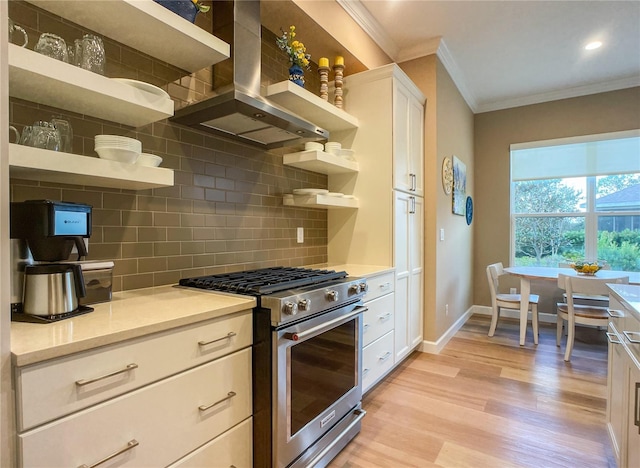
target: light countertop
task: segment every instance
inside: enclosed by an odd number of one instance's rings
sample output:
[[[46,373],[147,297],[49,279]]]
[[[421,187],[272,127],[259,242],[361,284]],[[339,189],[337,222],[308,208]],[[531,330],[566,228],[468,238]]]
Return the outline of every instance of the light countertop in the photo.
[[[90,305],[95,310],[87,314],[53,323],[33,323],[11,322],[11,350],[14,365],[22,366],[154,333],[254,308],[256,304],[255,298],[170,286],[155,287],[114,293],[111,302]]]
[[[631,312],[635,312],[636,319],[640,320],[640,286],[636,285],[612,284],[607,285],[617,299],[625,303],[630,306]]]

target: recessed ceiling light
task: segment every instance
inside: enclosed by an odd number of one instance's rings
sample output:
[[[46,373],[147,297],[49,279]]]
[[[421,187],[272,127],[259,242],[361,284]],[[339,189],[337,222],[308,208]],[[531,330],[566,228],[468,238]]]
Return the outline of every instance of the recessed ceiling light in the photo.
[[[586,50],[592,50],[600,48],[602,46],[602,42],[598,41],[594,41],[587,44],[585,47]]]

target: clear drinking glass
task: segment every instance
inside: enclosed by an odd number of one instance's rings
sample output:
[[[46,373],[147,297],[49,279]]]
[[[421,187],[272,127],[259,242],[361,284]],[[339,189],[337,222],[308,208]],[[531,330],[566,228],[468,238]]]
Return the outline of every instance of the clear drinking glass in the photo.
[[[104,75],[106,57],[103,42],[101,38],[97,36],[89,34],[85,34],[82,39],[77,39],[75,42],[75,64],[81,68]]]
[[[58,60],[68,63],[68,52],[66,44],[63,38],[52,33],[42,33],[34,49],[34,51]]]
[[[60,150],[67,153],[71,153],[72,149],[73,133],[71,124],[66,120],[59,116],[54,116],[50,123],[58,132],[60,136]]]
[[[53,125],[48,122],[42,121],[37,121],[32,127],[31,142],[31,146],[38,148],[46,149],[56,151],[60,151],[60,133]]]
[[[21,27],[17,25],[9,18],[9,43],[13,43],[14,38],[14,34],[16,31],[23,35],[22,44],[16,44],[22,47],[26,47],[28,43],[28,35],[26,31]]]

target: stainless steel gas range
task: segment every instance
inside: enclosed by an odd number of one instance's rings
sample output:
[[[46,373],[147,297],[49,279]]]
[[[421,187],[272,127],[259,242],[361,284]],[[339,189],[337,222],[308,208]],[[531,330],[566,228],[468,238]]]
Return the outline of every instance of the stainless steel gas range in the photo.
[[[257,297],[257,306],[254,311],[253,379],[254,467],[324,467],[359,431],[365,413],[361,408],[362,384],[361,367],[362,313],[367,309],[361,305],[367,286],[365,279],[351,278],[343,271],[286,267],[277,267],[233,273],[182,279],[179,285]]]

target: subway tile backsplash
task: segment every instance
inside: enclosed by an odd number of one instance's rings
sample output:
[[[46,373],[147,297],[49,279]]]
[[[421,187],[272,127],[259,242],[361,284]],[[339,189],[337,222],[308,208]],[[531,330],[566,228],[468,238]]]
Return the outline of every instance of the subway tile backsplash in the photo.
[[[277,265],[294,266],[327,262],[327,215],[325,210],[283,207],[281,195],[302,187],[327,188],[327,176],[282,165],[282,150],[268,152],[161,120],[138,129],[18,99],[10,98],[10,120],[19,130],[37,120],[49,120],[52,115],[60,115],[71,122],[74,134],[73,153],[95,158],[93,139],[96,134],[115,134],[133,137],[143,141],[143,151],[156,154],[163,158],[162,166],[175,170],[175,186],[139,191],[133,191],[12,179],[10,186],[11,200],[48,199],[87,203],[93,206],[93,232],[89,242],[89,260],[115,260],[114,290],[125,290],[176,283],[183,277]],[[147,81],[168,91],[179,108],[195,96],[200,98],[211,88],[212,72],[210,68],[190,75],[111,40],[104,38],[107,60],[106,75]],[[28,30],[31,49],[41,32],[55,32],[70,42],[88,31],[24,2],[11,0],[9,4],[9,16]],[[263,72],[268,83],[286,80],[288,66],[284,57],[280,60],[273,33],[263,30]],[[296,244],[296,229],[299,225],[305,228],[305,244]],[[318,89],[316,70],[309,72],[308,89]],[[199,15],[197,24],[207,29],[211,20],[207,15]]]

